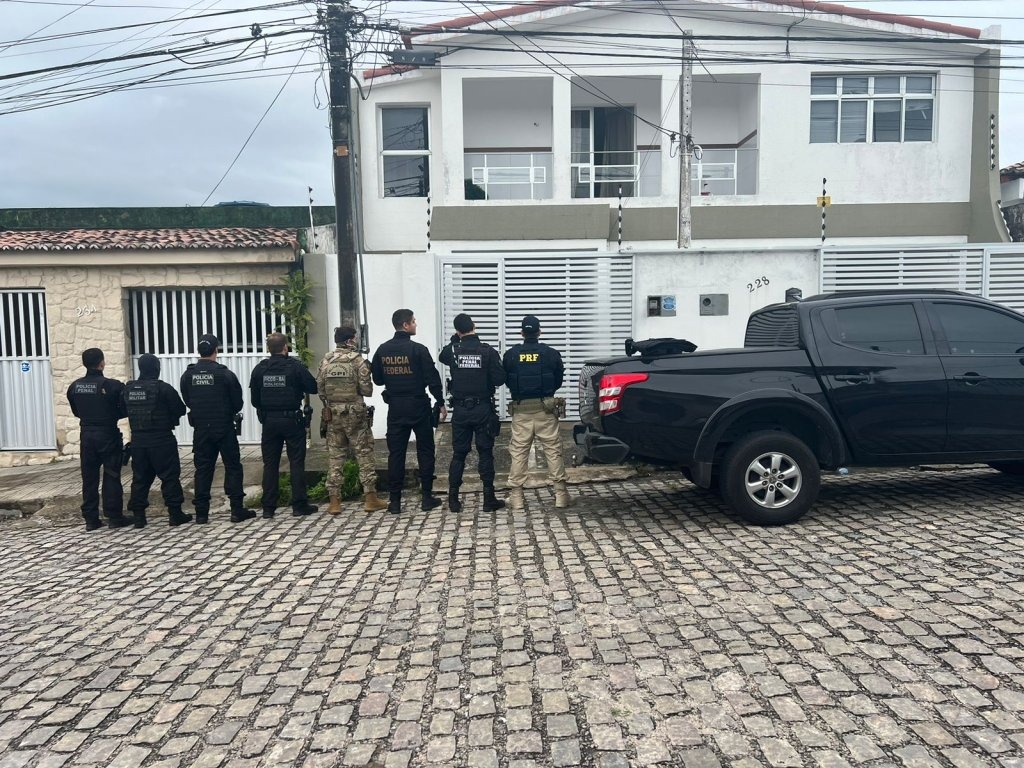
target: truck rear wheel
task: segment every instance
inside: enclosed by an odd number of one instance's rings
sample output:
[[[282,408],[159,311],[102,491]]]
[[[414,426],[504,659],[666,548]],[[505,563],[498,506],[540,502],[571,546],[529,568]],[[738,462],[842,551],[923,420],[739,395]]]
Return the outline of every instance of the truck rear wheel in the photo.
[[[720,487],[723,498],[731,508],[745,520],[758,525],[782,525],[795,521],[808,511],[817,498],[820,487],[820,470],[816,457],[803,442],[789,433],[778,431],[763,431],[744,436],[735,442],[725,455],[720,476]]]

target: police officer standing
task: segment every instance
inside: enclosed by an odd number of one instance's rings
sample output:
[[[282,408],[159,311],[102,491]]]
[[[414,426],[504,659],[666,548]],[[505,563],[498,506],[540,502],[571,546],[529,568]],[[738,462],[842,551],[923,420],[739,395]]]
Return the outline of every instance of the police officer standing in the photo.
[[[280,461],[283,447],[287,446],[291,483],[293,516],[301,516],[315,513],[318,508],[308,503],[305,473],[306,441],[306,425],[302,410],[304,394],[317,394],[317,382],[305,366],[296,358],[290,357],[287,339],[283,333],[271,333],[267,339],[267,349],[271,356],[257,364],[252,373],[249,385],[252,403],[258,414],[262,427],[261,449],[263,464],[263,518],[273,518],[279,497]]]
[[[240,412],[243,407],[242,388],[235,374],[225,366],[216,361],[220,345],[217,337],[211,334],[201,336],[198,345],[199,361],[188,366],[180,381],[180,388],[183,400],[190,410],[189,421],[194,428],[193,449],[196,472],[194,504],[197,524],[209,523],[210,492],[218,454],[223,461],[225,473],[224,490],[230,501],[231,522],[236,523],[255,518],[255,512],[244,508],[243,473],[235,424],[241,424]]]
[[[100,477],[102,469],[102,508],[111,529],[129,526],[133,522],[123,514],[123,491],[121,477],[123,442],[116,423],[126,415],[121,397],[124,387],[123,383],[104,377],[105,358],[101,349],[91,348],[82,352],[82,361],[87,375],[72,382],[67,391],[67,397],[74,415],[79,418],[81,426],[80,454],[83,502],[81,509],[88,532],[102,527],[100,516]]]
[[[540,444],[545,454],[550,478],[554,484],[556,508],[568,507],[570,503],[566,482],[567,478],[563,459],[558,417],[553,396],[563,383],[564,367],[560,354],[548,345],[539,342],[540,322],[536,316],[528,315],[522,319],[521,329],[524,342],[508,350],[502,359],[512,400],[511,408],[513,412],[511,437],[509,448],[511,463],[508,481],[510,486],[509,507],[515,510],[524,509],[524,492],[529,452],[534,439]]]
[[[463,312],[453,319],[457,337],[440,352],[439,361],[449,367],[451,376],[451,402],[454,408],[452,420],[452,443],[453,455],[449,470],[449,508],[455,512],[461,511],[462,505],[459,499],[459,489],[462,482],[466,458],[475,439],[478,456],[478,468],[484,489],[483,510],[493,511],[503,508],[506,503],[496,498],[494,486],[495,475],[493,449],[500,424],[492,399],[496,389],[505,383],[506,375],[497,351],[479,339],[472,318]]]
[[[383,510],[387,505],[377,497],[374,445],[367,409],[363,399],[372,395],[373,387],[369,365],[356,348],[356,330],[349,326],[335,328],[335,342],[338,347],[323,358],[316,377],[317,386],[324,408],[324,419],[328,422],[327,433],[328,471],[327,486],[330,496],[329,514],[339,514],[341,510],[342,468],[350,448],[358,463],[364,495],[364,512]]]
[[[144,528],[147,523],[146,512],[151,487],[156,476],[161,479],[161,492],[169,513],[169,525],[176,526],[192,521],[192,516],[182,512],[184,496],[180,480],[180,462],[177,443],[172,430],[186,412],[186,407],[175,389],[159,379],[160,361],[156,356],[148,353],[139,357],[139,379],[127,382],[122,396],[131,429],[131,451],[133,475],[130,497],[127,508],[133,513],[135,528]]]
[[[423,390],[428,388],[435,401],[440,420],[447,418],[440,377],[427,347],[411,340],[416,333],[417,325],[413,310],[399,308],[393,314],[394,337],[380,346],[372,359],[372,382],[385,387],[384,400],[389,405],[386,438],[389,452],[388,467],[389,500],[388,512],[398,514],[401,510],[401,495],[404,482],[406,456],[410,434],[415,434],[417,455],[421,481],[421,510],[428,511],[441,505],[442,501],[433,495],[435,453],[430,401]]]

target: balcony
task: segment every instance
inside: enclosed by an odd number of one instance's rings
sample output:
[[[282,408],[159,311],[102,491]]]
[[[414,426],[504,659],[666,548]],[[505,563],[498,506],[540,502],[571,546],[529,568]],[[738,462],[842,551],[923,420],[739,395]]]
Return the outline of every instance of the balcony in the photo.
[[[572,156],[572,198],[655,197],[661,195],[661,150],[643,150],[632,152],[574,152]]]
[[[757,170],[758,150],[754,148],[732,148],[730,149],[705,149],[693,161],[691,167],[691,192],[693,196],[750,195],[757,194]]]
[[[551,152],[468,152],[464,154],[465,190],[465,200],[552,200],[552,170],[553,156]]]
[[[462,145],[464,190],[450,190],[464,200],[500,202],[635,198],[657,201],[676,194],[676,161],[670,164],[664,154],[666,143],[661,125],[678,101],[675,75],[573,77],[569,85],[549,77],[467,77],[462,80]],[[758,191],[759,76],[755,75],[694,76],[694,141],[704,149],[692,164],[691,190],[695,198],[755,195]]]

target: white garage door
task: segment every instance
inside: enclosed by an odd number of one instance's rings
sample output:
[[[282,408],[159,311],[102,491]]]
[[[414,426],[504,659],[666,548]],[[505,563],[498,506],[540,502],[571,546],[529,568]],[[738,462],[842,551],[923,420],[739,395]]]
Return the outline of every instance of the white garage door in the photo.
[[[457,254],[439,258],[443,343],[447,343],[455,315],[464,311],[473,317],[482,340],[498,347],[501,353],[521,341],[520,324],[524,315],[536,315],[542,323],[542,341],[560,351],[566,367],[566,378],[559,395],[567,398],[567,419],[575,420],[578,413],[577,379],[584,362],[591,358],[623,354],[623,341],[632,335],[633,261],[629,254],[588,252],[481,254]],[[500,390],[502,416],[506,416],[505,401],[507,389]]]

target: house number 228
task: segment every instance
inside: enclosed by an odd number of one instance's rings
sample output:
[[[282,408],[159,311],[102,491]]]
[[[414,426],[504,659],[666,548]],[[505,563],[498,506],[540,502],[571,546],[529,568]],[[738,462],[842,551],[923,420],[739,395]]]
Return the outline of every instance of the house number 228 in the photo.
[[[748,292],[752,293],[761,288],[769,285],[771,280],[766,276],[762,276],[747,284]]]

